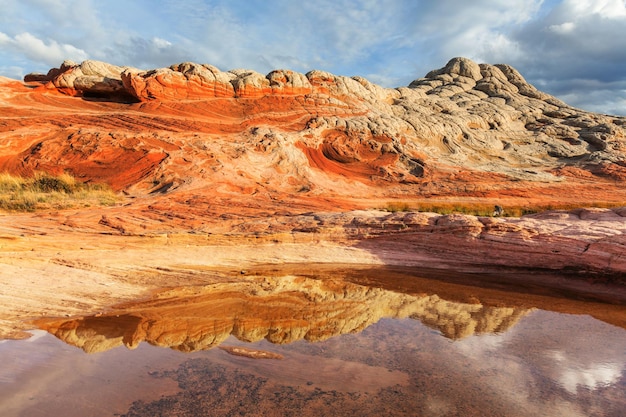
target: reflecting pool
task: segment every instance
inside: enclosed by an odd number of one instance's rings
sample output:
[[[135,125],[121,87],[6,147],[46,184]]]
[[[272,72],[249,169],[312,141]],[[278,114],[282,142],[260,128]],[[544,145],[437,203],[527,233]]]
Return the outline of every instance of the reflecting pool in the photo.
[[[508,288],[483,288],[443,279],[426,279],[404,271],[327,269],[320,273],[265,269],[219,284],[163,290],[148,300],[125,304],[92,317],[44,318],[32,323],[37,329],[29,340],[0,342],[0,408],[4,416],[355,416],[625,416],[626,407],[626,308],[623,304],[602,302],[588,297],[571,298]]]

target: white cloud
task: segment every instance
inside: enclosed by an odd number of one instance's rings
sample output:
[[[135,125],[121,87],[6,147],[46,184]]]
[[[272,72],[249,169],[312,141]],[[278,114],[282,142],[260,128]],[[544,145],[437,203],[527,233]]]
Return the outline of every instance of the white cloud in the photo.
[[[626,114],[626,81],[604,83],[596,81],[580,80],[575,80],[568,83],[569,85],[559,89],[559,96],[562,100],[571,105],[577,107],[583,107],[595,112],[613,115]]]
[[[548,29],[556,33],[561,34],[565,34],[573,32],[577,25],[573,22],[565,22],[563,23],[549,26]]]
[[[197,55],[219,67],[227,69],[242,67],[264,72],[277,68],[287,68],[305,72],[315,68],[347,73],[355,61],[367,59],[377,46],[386,41],[386,37],[395,32],[398,25],[394,25],[394,16],[403,15],[397,11],[403,6],[403,2],[389,3],[383,7],[375,2],[366,1],[325,0],[313,3],[309,2],[300,3],[289,1],[257,2],[248,6],[255,9],[255,13],[251,14],[223,6],[213,7],[201,6],[194,10],[202,19],[201,24],[195,18],[189,20],[194,31],[186,30],[185,37],[194,40]],[[181,11],[179,18],[185,18],[185,12]]]
[[[617,19],[626,17],[626,3],[621,0],[566,0],[562,3],[564,8],[569,8],[576,14],[582,16],[592,14],[594,14],[607,19]]]
[[[154,46],[160,49],[162,49],[173,46],[172,45],[172,43],[164,39],[163,39],[156,37],[152,39],[152,44],[153,42]]]
[[[31,34],[27,32],[21,33],[12,38],[5,34],[0,32],[0,44],[22,54],[26,57],[35,61],[43,62],[51,66],[59,65],[64,59],[71,59],[79,62],[88,58],[88,54],[84,51],[69,44],[61,44],[53,40],[48,40],[47,43]]]
[[[404,40],[404,44],[423,53],[414,59],[419,63],[420,76],[433,69],[441,67],[452,57],[463,56],[481,62],[509,63],[509,57],[519,55],[519,46],[511,34],[514,29],[534,18],[541,6],[542,0],[525,1],[521,0],[508,1],[504,0],[479,0],[468,2],[449,0],[434,2],[422,2],[416,10],[411,37]]]
[[[2,76],[13,79],[17,80],[21,80],[24,76],[26,72],[25,72],[23,68],[16,66],[0,66],[0,76]]]
[[[622,106],[625,96],[620,85],[626,82],[626,38],[622,33],[626,24],[626,2],[609,0],[563,0],[550,9],[524,24],[508,32],[507,37],[517,48],[518,53],[512,54],[500,50],[488,56],[488,62],[503,61],[516,67],[528,81],[549,93],[555,95],[571,105],[593,111],[600,111],[604,113],[626,115],[626,107]]]
[[[394,88],[402,85],[403,81],[399,79],[400,78],[396,76],[392,76],[382,73],[384,74],[371,73],[373,74],[367,74],[363,77],[371,82],[378,85],[383,86]]]
[[[97,59],[106,61],[121,65],[127,65],[144,69],[150,69],[169,66],[172,64],[187,61],[194,61],[194,54],[190,53],[181,43],[173,43],[161,38],[157,38],[147,39],[133,36],[128,38],[121,39],[103,47],[99,52]]]
[[[84,51],[69,44],[61,44],[53,40],[49,40],[47,44],[42,40],[27,32],[15,36],[14,41],[17,47],[24,50],[25,55],[33,59],[40,60],[52,65],[60,63],[65,59],[71,59],[77,61],[82,61],[88,58],[88,54]]]

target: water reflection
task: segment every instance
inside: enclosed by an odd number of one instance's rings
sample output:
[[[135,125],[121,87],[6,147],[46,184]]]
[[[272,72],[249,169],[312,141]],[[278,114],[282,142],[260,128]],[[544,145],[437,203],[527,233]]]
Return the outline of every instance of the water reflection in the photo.
[[[501,335],[467,339],[455,344],[454,348],[483,371],[478,371],[477,376],[484,372],[493,376],[481,380],[483,384],[528,410],[535,410],[538,415],[561,416],[620,416],[626,409],[626,335],[625,331],[598,321],[588,316],[567,315],[538,310],[531,313],[513,332]],[[519,413],[526,416],[531,413]]]
[[[284,344],[302,340],[317,342],[344,334],[359,332],[383,318],[409,318],[418,320],[450,339],[460,339],[476,334],[505,332],[528,312],[528,308],[486,306],[479,303],[464,303],[445,300],[435,294],[407,294],[356,284],[339,279],[316,279],[299,276],[289,275],[199,287],[170,289],[154,299],[120,308],[114,312],[97,316],[72,319],[43,319],[36,322],[38,327],[47,331],[69,344],[79,347],[89,353],[104,351],[122,345],[132,349],[144,341],[153,345],[188,352],[210,349],[220,344],[231,335],[242,341],[253,342],[265,339],[274,344]]]
[[[124,305],[96,317],[38,320],[40,327],[68,344],[48,335],[25,341],[8,341],[0,345],[0,354],[7,365],[0,369],[0,407],[6,416],[111,416],[278,415],[291,416],[344,415],[441,416],[623,416],[626,405],[626,330],[606,322],[624,323],[624,306],[473,287],[374,271],[329,271],[305,274],[266,271],[234,277],[232,282],[201,287],[173,288],[143,302]],[[585,313],[608,319],[604,323]],[[110,349],[123,344],[132,349]],[[93,354],[87,356],[73,345]]]

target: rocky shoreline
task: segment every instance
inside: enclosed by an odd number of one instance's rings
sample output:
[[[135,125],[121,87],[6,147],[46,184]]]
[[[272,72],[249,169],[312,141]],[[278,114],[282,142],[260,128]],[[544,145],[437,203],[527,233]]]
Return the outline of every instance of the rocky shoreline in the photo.
[[[289,265],[342,265],[355,268],[388,266],[402,267],[453,283],[456,277],[479,287],[490,288],[512,287],[524,292],[586,299],[613,304],[626,304],[626,250],[626,210],[622,209],[588,209],[544,213],[516,218],[490,218],[455,214],[441,215],[436,213],[363,211],[307,214],[273,219],[281,226],[265,231],[238,230],[236,219],[231,221],[229,234],[206,234],[181,230],[165,233],[123,234],[100,222],[89,232],[85,224],[75,223],[69,228],[58,218],[46,224],[41,215],[0,216],[0,263],[2,270],[0,304],[0,337],[17,337],[30,326],[28,322],[39,317],[64,317],[96,314],[122,302],[134,301],[160,289],[241,281],[249,270],[268,264],[278,267]],[[39,227],[28,226],[28,219]]]

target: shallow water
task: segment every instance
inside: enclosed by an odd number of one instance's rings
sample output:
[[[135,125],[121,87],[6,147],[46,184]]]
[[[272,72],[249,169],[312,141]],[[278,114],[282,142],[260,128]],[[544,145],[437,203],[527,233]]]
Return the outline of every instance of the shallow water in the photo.
[[[624,416],[626,409],[626,330],[621,326],[624,306],[472,287],[458,284],[453,285],[394,274],[358,274],[332,273],[299,275],[266,272],[236,282],[164,291],[151,300],[125,305],[95,317],[38,320],[38,328],[29,340],[0,342],[0,408],[2,416],[247,416],[393,415],[400,416]],[[437,287],[439,294],[427,289]]]

